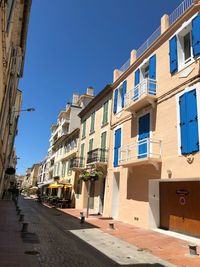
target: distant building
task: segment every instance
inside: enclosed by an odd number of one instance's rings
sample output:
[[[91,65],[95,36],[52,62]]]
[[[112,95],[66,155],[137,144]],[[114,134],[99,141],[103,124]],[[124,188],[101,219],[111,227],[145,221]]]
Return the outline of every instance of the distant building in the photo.
[[[52,125],[51,130],[50,145],[48,151],[48,155],[46,159],[46,171],[45,180],[40,181],[39,187],[42,188],[43,193],[51,183],[53,183],[55,179],[60,183],[62,182],[68,192],[67,185],[70,184],[71,188],[69,196],[72,196],[72,186],[74,179],[74,173],[71,172],[70,167],[71,158],[75,156],[77,149],[77,144],[79,136],[80,120],[78,115],[82,109],[86,107],[90,101],[94,98],[94,91],[92,87],[88,87],[86,94],[83,95],[73,94],[72,102],[67,104],[65,110],[60,111],[58,116],[57,123]],[[59,197],[64,192],[60,186],[54,186],[56,193]]]

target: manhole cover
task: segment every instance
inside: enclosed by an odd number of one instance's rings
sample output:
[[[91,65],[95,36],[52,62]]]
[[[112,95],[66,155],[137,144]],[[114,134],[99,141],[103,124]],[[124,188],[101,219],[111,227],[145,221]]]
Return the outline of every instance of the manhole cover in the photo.
[[[31,255],[35,255],[39,254],[39,252],[34,250],[35,251],[25,251],[24,254]]]
[[[61,214],[52,214],[55,216],[61,216]]]

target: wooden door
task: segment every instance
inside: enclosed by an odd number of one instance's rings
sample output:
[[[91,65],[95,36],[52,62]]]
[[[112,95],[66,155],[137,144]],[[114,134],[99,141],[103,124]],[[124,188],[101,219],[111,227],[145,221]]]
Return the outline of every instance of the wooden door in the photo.
[[[168,229],[187,234],[200,237],[200,181],[182,181],[178,182],[160,182],[160,227],[164,229]]]

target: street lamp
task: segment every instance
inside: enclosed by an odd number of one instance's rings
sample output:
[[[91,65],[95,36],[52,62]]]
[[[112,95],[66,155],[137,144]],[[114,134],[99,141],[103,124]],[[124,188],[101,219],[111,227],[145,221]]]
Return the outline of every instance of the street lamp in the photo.
[[[28,112],[32,112],[35,111],[35,108],[28,108],[26,109],[16,110],[12,112],[26,112],[24,111]]]

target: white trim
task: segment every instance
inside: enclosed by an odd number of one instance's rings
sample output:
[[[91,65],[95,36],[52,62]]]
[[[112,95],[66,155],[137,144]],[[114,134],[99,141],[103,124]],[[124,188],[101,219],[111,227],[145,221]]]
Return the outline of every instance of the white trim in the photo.
[[[181,143],[180,126],[180,117],[179,100],[180,96],[181,96],[185,93],[190,91],[196,89],[197,103],[197,111],[198,123],[198,127],[199,141],[200,139],[200,131],[199,127],[200,123],[200,103],[200,82],[197,83],[189,87],[187,87],[181,92],[176,95],[176,104],[177,122],[177,133],[178,141],[177,139],[178,149],[178,155],[181,156],[182,156],[180,146],[181,148]]]
[[[172,38],[176,35],[180,33],[185,27],[187,27],[198,14],[198,12],[194,14],[191,18],[184,22],[183,23],[179,29],[174,33],[170,39]]]
[[[113,91],[113,98],[112,96],[113,102],[113,110],[114,108],[114,98],[116,89],[118,89],[117,105],[117,109],[115,114],[113,111],[114,116],[115,115],[119,114],[123,109],[124,111],[125,105],[122,109],[122,105],[121,107],[118,111],[118,106],[119,92],[120,86],[122,90],[123,84],[123,82],[128,80],[127,79],[127,78],[123,80]],[[126,87],[126,91],[129,91],[127,89]],[[128,81],[127,84],[128,86]]]

